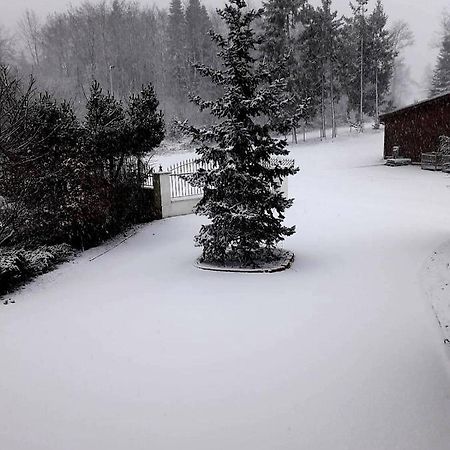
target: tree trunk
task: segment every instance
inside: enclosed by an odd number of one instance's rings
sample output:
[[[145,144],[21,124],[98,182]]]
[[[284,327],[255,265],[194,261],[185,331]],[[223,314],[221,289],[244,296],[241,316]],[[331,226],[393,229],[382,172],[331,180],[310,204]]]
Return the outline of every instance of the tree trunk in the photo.
[[[360,17],[361,23],[360,34],[361,32],[360,41],[360,48],[361,46],[360,53],[360,109],[359,113],[360,125],[360,131],[364,133],[364,116],[363,118],[364,110],[363,112],[364,104],[364,50],[365,50],[364,46],[365,40],[364,42],[365,24],[365,15],[364,4],[361,4],[360,7],[361,8],[360,12],[361,16]]]
[[[378,61],[377,63],[375,73],[375,123],[374,127],[375,129],[379,129],[380,128],[379,109],[379,102],[378,81]]]
[[[360,67],[360,113],[359,111],[360,119],[360,127],[362,133],[364,131],[363,114],[364,91],[364,39],[363,30],[361,30],[361,51],[360,60],[361,58]]]
[[[335,109],[334,88],[333,66],[331,64],[330,75],[330,85],[331,107],[331,111],[332,133],[332,138],[336,138],[337,136],[337,131],[336,118]]]
[[[325,92],[325,82],[324,69],[322,69],[322,73],[321,100],[321,138],[326,138],[326,113]]]

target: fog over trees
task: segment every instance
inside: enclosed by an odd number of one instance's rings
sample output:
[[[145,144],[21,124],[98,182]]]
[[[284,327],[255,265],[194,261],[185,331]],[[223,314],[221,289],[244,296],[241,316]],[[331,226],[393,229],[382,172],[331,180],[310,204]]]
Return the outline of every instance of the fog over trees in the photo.
[[[208,30],[220,31],[221,23],[215,10],[209,8],[200,0],[172,0],[168,8],[141,5],[129,0],[97,1],[92,0],[40,20],[33,10],[24,12],[19,24],[18,39],[13,39],[4,29],[0,29],[0,61],[16,68],[23,78],[32,73],[40,88],[72,102],[77,113],[82,114],[90,84],[94,80],[119,98],[126,98],[148,82],[153,85],[165,114],[170,133],[172,119],[192,118],[199,122],[210,119],[194,110],[188,99],[190,93],[213,98],[220,94],[212,84],[199,76],[192,67],[192,63],[218,65],[217,48],[208,35]],[[307,113],[297,126],[313,124],[321,128],[322,137],[335,136],[338,122],[360,123],[368,115],[377,119],[380,111],[403,105],[413,83],[404,53],[414,43],[414,35],[406,22],[388,23],[388,14],[381,0],[357,0],[351,4],[351,14],[347,17],[338,14],[331,0],[323,0],[315,7],[307,0],[266,0],[263,4],[265,10],[261,20],[255,25],[263,40],[263,50],[258,57],[264,58],[287,79],[289,94],[306,105]],[[446,91],[448,84],[447,55],[448,35],[443,39],[430,93]]]
[[[450,91],[450,12],[442,18],[442,24],[441,37],[439,43],[439,53],[437,62],[431,83],[430,95],[433,96],[443,94]]]

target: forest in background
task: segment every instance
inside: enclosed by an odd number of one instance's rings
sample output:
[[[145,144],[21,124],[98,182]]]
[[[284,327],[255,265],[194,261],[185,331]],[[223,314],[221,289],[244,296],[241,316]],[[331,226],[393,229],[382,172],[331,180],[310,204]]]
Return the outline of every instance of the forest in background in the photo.
[[[90,1],[61,13],[54,13],[41,22],[32,10],[25,11],[19,25],[21,39],[0,38],[0,61],[16,68],[23,78],[32,73],[40,88],[72,102],[77,113],[82,114],[90,84],[94,79],[119,98],[125,98],[150,82],[154,87],[165,115],[169,133],[173,119],[193,119],[197,122],[207,121],[208,117],[198,113],[188,100],[191,93],[213,98],[220,94],[215,87],[200,77],[192,67],[192,63],[218,66],[217,49],[207,33],[211,29],[220,33],[223,26],[215,10],[207,10],[200,0],[172,0],[169,8],[145,7],[128,0]],[[404,50],[413,44],[414,37],[407,23],[399,21],[388,25],[388,16],[381,1],[357,0],[352,4],[352,14],[348,17],[341,16],[335,11],[331,0],[322,0],[320,7],[314,7],[306,0],[266,0],[264,17],[256,25],[263,42],[263,50],[255,58],[264,58],[288,80],[288,92],[302,104],[307,103],[303,124],[319,126],[324,137],[330,127],[333,135],[338,123],[359,123],[365,114],[377,118],[379,111],[401,106],[410,82],[409,69],[404,60]],[[442,68],[436,68],[429,91],[434,95],[448,88],[448,61],[449,21],[444,20],[441,52]]]

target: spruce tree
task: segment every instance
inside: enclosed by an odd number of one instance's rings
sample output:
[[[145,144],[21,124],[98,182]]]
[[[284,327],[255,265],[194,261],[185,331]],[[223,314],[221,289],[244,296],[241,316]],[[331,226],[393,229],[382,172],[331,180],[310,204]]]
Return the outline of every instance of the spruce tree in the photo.
[[[186,7],[185,20],[185,29],[186,57],[189,62],[199,64],[212,64],[213,55],[215,51],[208,33],[212,26],[211,22],[205,7],[199,0],[190,0]],[[188,87],[189,91],[194,91],[205,86],[200,86],[201,81],[196,70],[192,67],[187,71],[188,77]]]
[[[310,119],[315,117],[322,104],[322,62],[322,58],[318,55],[321,55],[323,46],[320,38],[321,34],[321,25],[319,25],[317,12],[312,6],[308,6],[305,10],[305,19],[304,17],[305,26],[300,38],[297,43],[299,51],[299,67],[294,76],[296,88],[300,90],[302,97],[308,99],[305,122]]]
[[[138,176],[139,184],[143,181],[143,177],[142,168],[143,168],[142,159],[144,155],[151,155],[152,151],[161,144],[165,136],[165,129],[164,116],[162,111],[158,110],[159,102],[156,96],[153,86],[150,84],[142,87],[139,93],[130,95],[127,111],[127,120],[130,150],[129,153],[137,158]]]
[[[105,94],[97,81],[93,81],[86,107],[87,111],[85,119],[86,145],[98,167],[102,171],[107,168],[110,179],[115,178],[118,172],[117,161],[118,158],[123,161],[124,149],[128,144],[128,129],[123,105],[110,93]]]
[[[218,70],[202,65],[197,65],[197,70],[223,89],[223,95],[216,100],[208,101],[195,96],[191,99],[203,110],[207,109],[219,121],[209,129],[199,129],[184,122],[183,126],[200,146],[197,150],[201,164],[209,170],[200,170],[190,177],[191,184],[204,187],[204,194],[194,211],[210,219],[210,223],[203,225],[195,239],[196,244],[204,249],[201,258],[205,261],[226,264],[236,260],[242,265],[255,265],[259,260],[273,257],[277,243],[295,232],[295,227],[285,227],[283,222],[285,210],[292,205],[293,200],[286,199],[280,191],[281,178],[296,173],[296,169],[291,165],[283,165],[272,157],[287,155],[286,141],[271,138],[273,124],[265,117],[280,109],[280,93],[286,86],[285,81],[273,78],[267,67],[256,61],[256,54],[262,40],[256,36],[252,23],[262,15],[262,11],[248,10],[245,0],[232,0],[218,13],[226,23],[228,32],[226,36],[210,33],[219,47],[223,68]]]
[[[350,111],[358,111],[357,115],[360,128],[363,132],[363,127],[365,99],[364,97],[367,80],[366,55],[367,34],[368,32],[366,12],[368,0],[356,0],[356,4],[350,3],[353,15],[351,18],[346,18],[346,24],[342,34],[345,36],[342,58],[342,68],[341,79],[345,88],[345,92],[348,98],[348,116],[350,116]]]
[[[204,39],[208,37],[207,33],[209,28],[205,30],[205,23],[204,25],[205,18],[203,14],[202,6],[199,0],[189,0],[189,3],[187,4],[185,17],[186,29],[185,33],[186,37],[186,45],[188,58],[196,62],[203,63],[203,59],[202,48]]]
[[[450,31],[449,29],[443,39],[440,51],[439,53],[437,65],[434,71],[432,82],[432,87],[430,93],[432,97],[444,94],[450,91]]]
[[[183,112],[181,106],[187,93],[186,82],[186,73],[187,67],[186,62],[185,37],[185,17],[182,5],[181,0],[172,0],[170,6],[169,10],[167,34],[168,41],[167,56],[167,64],[169,72],[168,77],[169,84],[167,86],[170,97],[172,97],[176,103],[176,114],[180,115]]]
[[[159,102],[156,96],[153,86],[150,84],[142,87],[141,91],[137,94],[132,94],[129,99],[129,103],[127,111],[127,115],[130,138],[131,151],[133,155],[140,157],[158,147],[164,138],[165,134],[165,128],[163,112],[158,110]]]
[[[263,3],[264,7],[264,29],[265,37],[262,48],[266,57],[271,61],[278,63],[282,62],[283,56],[290,53],[300,26],[301,16],[301,8],[305,5],[305,0],[268,0]]]
[[[298,141],[296,130],[298,123],[299,111],[296,105],[300,103],[302,98],[309,97],[311,93],[307,90],[307,84],[301,75],[305,72],[301,62],[299,39],[304,27],[305,13],[307,9],[305,0],[267,0],[264,4],[263,25],[263,39],[261,47],[263,57],[271,68],[285,78],[287,83],[286,93],[295,100],[287,103],[284,109],[284,115],[278,118],[282,121],[287,118],[293,122],[292,134],[294,143]],[[307,111],[303,107],[301,116],[305,117]]]
[[[378,0],[374,9],[368,19],[368,40],[366,48],[367,74],[369,78],[371,88],[366,96],[371,105],[367,107],[368,112],[374,113],[375,119],[375,128],[379,128],[380,124],[379,120],[380,106],[386,93],[388,92],[393,73],[394,61],[396,54],[394,46],[394,39],[387,29],[387,16],[384,10],[381,0]]]
[[[201,52],[202,58],[201,60],[203,64],[214,65],[217,57],[217,48],[210,38],[209,33],[213,27],[212,22],[205,5],[202,5],[201,10],[201,25],[200,32],[202,37],[201,44],[202,49]]]
[[[305,46],[308,50],[309,61],[306,63],[310,68],[310,72],[315,70],[317,82],[317,93],[320,100],[321,130],[321,137],[326,138],[326,129],[327,105],[329,99],[332,130],[332,137],[336,136],[337,131],[335,105],[339,98],[339,86],[337,82],[339,51],[340,53],[340,38],[341,20],[337,18],[337,12],[331,10],[331,0],[322,0],[322,5],[315,10],[311,10],[310,16],[311,18],[305,36]]]
[[[337,134],[336,104],[339,100],[340,96],[340,87],[338,83],[339,61],[341,49],[341,42],[342,38],[341,33],[342,21],[337,16],[337,11],[332,11],[331,6],[331,0],[322,0],[321,15],[323,19],[323,24],[327,73],[328,76],[326,80],[329,94],[332,132],[332,138],[336,138]]]

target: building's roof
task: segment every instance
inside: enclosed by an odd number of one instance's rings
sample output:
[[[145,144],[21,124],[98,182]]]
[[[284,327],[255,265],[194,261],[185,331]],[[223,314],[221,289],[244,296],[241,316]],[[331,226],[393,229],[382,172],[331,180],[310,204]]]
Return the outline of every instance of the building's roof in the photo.
[[[443,101],[448,101],[450,107],[450,92],[447,93],[437,96],[418,102],[405,107],[400,108],[380,115],[380,121],[383,122],[386,118],[390,118],[392,116],[402,114],[402,113],[434,103]]]

